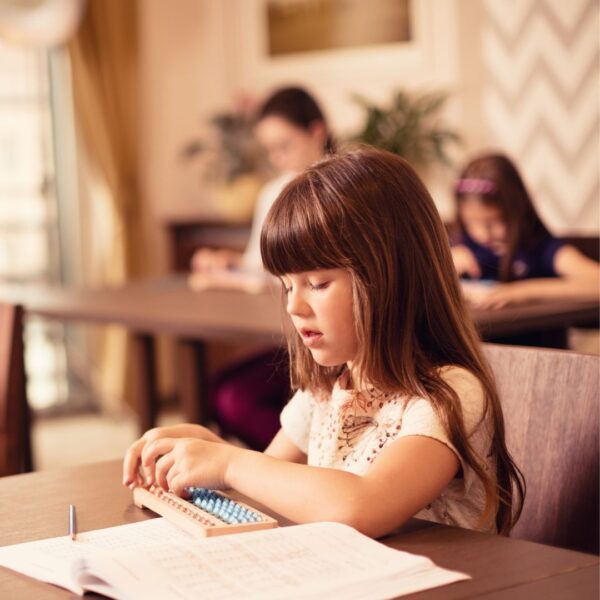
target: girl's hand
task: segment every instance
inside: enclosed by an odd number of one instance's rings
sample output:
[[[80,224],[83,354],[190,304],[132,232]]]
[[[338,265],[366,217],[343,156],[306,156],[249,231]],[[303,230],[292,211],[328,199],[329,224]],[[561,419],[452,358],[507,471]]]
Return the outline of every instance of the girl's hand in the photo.
[[[227,489],[227,470],[235,455],[243,450],[234,446],[201,440],[194,438],[161,438],[147,444],[142,451],[141,460],[142,467],[147,476],[146,485],[157,485],[166,491],[169,490],[178,495],[183,495],[186,487],[197,486],[213,489]]]
[[[164,438],[191,438],[207,440],[214,442],[226,443],[224,440],[206,428],[202,426],[194,424],[181,424],[179,425],[164,427],[159,427],[148,430],[145,434],[131,445],[126,452],[123,465],[123,485],[130,487],[138,485],[143,485],[147,474],[140,471],[141,461],[141,454],[146,445],[156,440]]]
[[[467,275],[475,279],[479,279],[481,276],[481,271],[476,258],[469,248],[464,245],[452,246],[451,251],[455,268],[459,276],[462,275]]]
[[[522,282],[515,282],[513,283],[497,284],[486,293],[475,298],[467,296],[469,302],[474,308],[486,310],[487,309],[497,309],[502,308],[508,305],[519,304],[523,304],[531,299],[527,293],[526,286],[522,285]]]

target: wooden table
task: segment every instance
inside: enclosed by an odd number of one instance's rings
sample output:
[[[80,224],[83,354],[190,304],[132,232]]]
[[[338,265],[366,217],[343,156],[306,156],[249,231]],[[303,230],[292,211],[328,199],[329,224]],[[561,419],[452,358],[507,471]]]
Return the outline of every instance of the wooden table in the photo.
[[[598,597],[599,560],[597,556],[420,521],[413,520],[399,532],[380,540],[392,547],[428,556],[440,566],[467,572],[474,579],[412,595],[419,599],[427,600],[483,597],[487,599],[573,598],[584,599]],[[120,483],[120,461],[112,461],[79,466],[68,469],[0,478],[0,505],[3,509],[0,524],[0,546],[66,534],[68,505],[73,502],[77,507],[79,531],[87,531],[151,518],[151,514],[133,506],[130,494]],[[73,597],[66,591],[0,568],[0,597],[39,600]]]
[[[194,292],[189,289],[183,276],[172,276],[163,278],[129,283],[119,288],[92,290],[76,290],[56,287],[0,285],[0,300],[22,304],[28,313],[66,321],[80,321],[99,324],[117,324],[127,327],[133,335],[134,357],[134,374],[137,392],[135,401],[139,417],[140,432],[154,426],[157,410],[157,397],[155,377],[154,335],[169,334],[176,338],[179,346],[180,387],[181,405],[187,421],[200,422],[206,419],[199,398],[205,397],[204,343],[212,341],[250,341],[277,345],[282,343],[281,322],[283,307],[279,290],[275,289],[256,294],[232,291],[216,291]],[[564,327],[583,322],[598,323],[599,301],[576,301],[545,302],[493,310],[473,310],[473,316],[485,339],[501,336]]]

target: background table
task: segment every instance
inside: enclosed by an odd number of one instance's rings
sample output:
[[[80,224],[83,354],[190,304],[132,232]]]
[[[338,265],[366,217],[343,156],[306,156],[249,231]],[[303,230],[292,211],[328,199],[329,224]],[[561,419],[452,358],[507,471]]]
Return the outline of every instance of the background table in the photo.
[[[158,406],[155,376],[154,335],[169,334],[176,338],[179,349],[179,374],[181,405],[187,421],[205,422],[207,408],[201,404],[206,395],[205,390],[206,379],[204,354],[206,342],[217,341],[257,342],[278,345],[283,343],[281,324],[283,306],[279,289],[275,288],[256,294],[233,291],[211,291],[195,292],[189,289],[184,276],[171,276],[158,279],[144,280],[109,289],[71,289],[54,286],[32,286],[0,285],[0,300],[22,304],[28,313],[54,319],[100,324],[117,324],[125,327],[133,334],[135,398],[141,432],[154,425]],[[485,339],[566,327],[583,323],[597,323],[600,305],[597,300],[583,301],[570,300],[538,302],[526,305],[492,310],[472,310],[473,318]]]
[[[394,548],[428,556],[440,566],[466,572],[472,576],[472,580],[411,595],[418,600],[447,600],[476,597],[513,599],[539,597],[547,599],[562,598],[598,598],[599,558],[595,556],[417,520],[413,520],[398,533],[382,538],[382,542]],[[68,504],[76,504],[80,532],[152,518],[150,513],[134,507],[129,491],[121,485],[121,464],[117,461],[85,465],[68,469],[0,478],[0,504],[2,511],[0,522],[0,546],[67,534]],[[28,578],[0,567],[0,597],[41,600],[74,597],[69,592]]]

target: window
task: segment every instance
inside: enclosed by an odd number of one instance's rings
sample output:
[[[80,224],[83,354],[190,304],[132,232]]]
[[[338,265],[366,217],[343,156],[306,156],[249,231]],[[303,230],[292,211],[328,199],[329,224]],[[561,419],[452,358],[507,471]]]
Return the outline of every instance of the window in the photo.
[[[51,87],[48,51],[12,46],[0,40],[0,281],[18,283],[61,282],[59,207],[55,190],[55,169]],[[28,379],[28,398],[33,409],[54,409],[81,402],[73,392],[75,377],[71,357],[77,353],[68,351],[73,345],[73,332],[61,323],[28,317],[25,328],[25,357]]]

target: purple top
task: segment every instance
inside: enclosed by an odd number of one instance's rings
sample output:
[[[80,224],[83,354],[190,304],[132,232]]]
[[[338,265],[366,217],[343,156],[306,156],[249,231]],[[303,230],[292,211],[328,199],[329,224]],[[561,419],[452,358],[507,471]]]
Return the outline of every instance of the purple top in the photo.
[[[554,267],[554,258],[557,251],[566,244],[563,241],[549,235],[544,237],[529,250],[517,250],[512,265],[511,279],[515,280],[535,278],[557,277],[559,276]],[[467,234],[463,233],[458,243],[464,244],[474,255],[482,272],[481,279],[499,280],[499,274],[500,256],[495,255],[492,251],[472,240]]]

